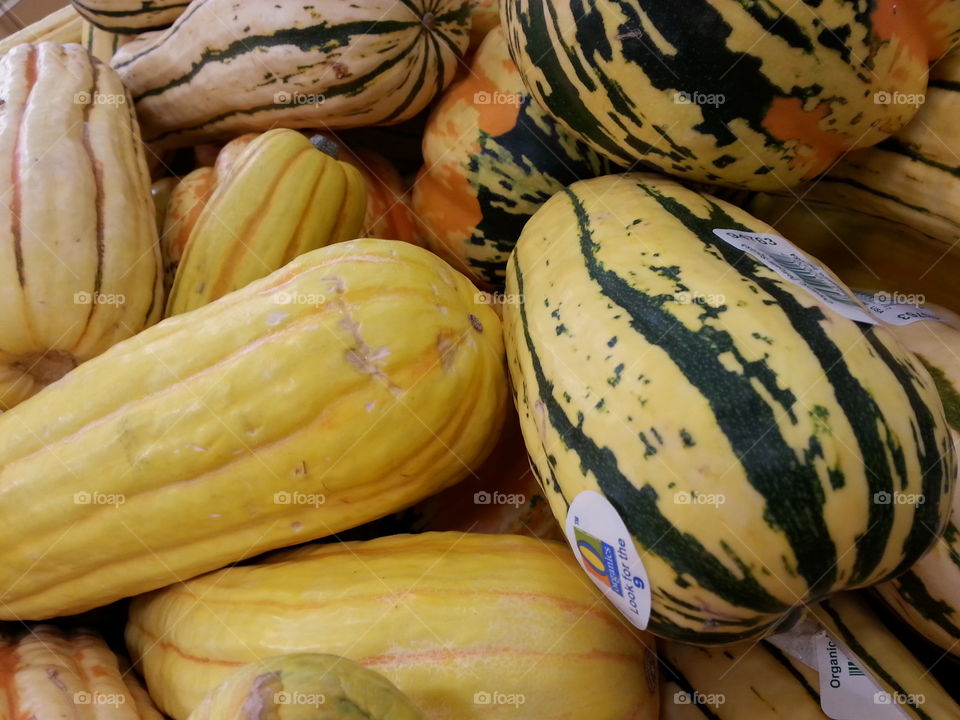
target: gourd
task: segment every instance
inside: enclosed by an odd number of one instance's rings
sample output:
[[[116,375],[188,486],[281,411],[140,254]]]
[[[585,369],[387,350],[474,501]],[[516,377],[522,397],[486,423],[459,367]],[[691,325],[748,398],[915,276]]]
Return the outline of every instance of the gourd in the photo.
[[[475,300],[476,288],[428,251],[403,242],[364,239],[328,246],[301,256],[274,273],[208,305],[161,322],[75,369],[65,379],[0,417],[0,619],[36,619],[73,614],[204,573],[262,552],[336,533],[399,510],[462,479],[491,452],[503,420],[507,393],[500,325],[495,311]]]
[[[111,33],[136,35],[165,28],[174,22],[188,7],[190,0],[73,0],[73,5],[79,13],[95,26]]]
[[[295,653],[267,658],[241,667],[208,695],[197,709],[189,715],[189,720],[258,720],[268,715],[277,720],[425,720],[424,715],[388,680],[380,674],[340,656],[316,653]]]
[[[307,251],[358,237],[366,211],[367,195],[364,179],[352,165],[339,162],[321,149],[325,146],[320,140],[315,146],[304,136],[293,130],[275,129],[259,136],[244,147],[198,213],[179,260],[167,303],[167,317],[197,308],[270,273]]]
[[[541,109],[526,90],[515,66],[511,60],[503,33],[498,26],[489,32],[472,59],[468,72],[445,92],[431,114],[424,131],[423,144],[424,165],[413,188],[413,208],[422,225],[422,234],[428,246],[485,288],[502,290],[507,259],[528,218],[552,195],[574,181],[612,172],[613,167]]]
[[[12,408],[79,364],[157,321],[163,308],[159,248],[146,164],[129,98],[115,72],[92,58],[80,45],[46,43],[17,45],[0,59],[0,102],[3,112],[0,135],[0,299],[0,410]]]
[[[681,7],[671,0],[601,0],[586,6],[574,0],[502,0],[502,17],[512,56],[534,100],[595,149],[623,166],[640,161],[687,180],[755,189],[791,187],[825,172],[846,151],[873,145],[908,123],[925,94],[928,62],[946,49],[945,40],[960,27],[960,7],[955,3],[906,4],[884,0],[865,7],[842,0],[824,0],[813,13],[807,3],[778,6],[722,0],[690,0]],[[934,19],[927,16],[932,5],[945,5]]]
[[[309,545],[272,555],[252,565],[232,567],[134,599],[125,638],[158,704],[176,720],[183,720],[207,693],[241,665],[279,654],[318,652],[338,654],[384,675],[432,720],[479,720],[523,717],[540,720],[597,720],[601,718],[657,719],[657,666],[650,637],[625,625],[591,585],[583,581],[570,553],[558,543],[517,536],[450,533],[387,536],[364,542]]]
[[[736,207],[652,175],[628,174],[578,182],[551,198],[527,223],[508,266],[506,294],[522,301],[504,306],[505,337],[515,398],[532,464],[561,525],[577,495],[588,489],[601,495],[621,517],[645,566],[652,598],[648,629],[665,638],[698,644],[721,644],[759,636],[794,614],[801,603],[811,604],[842,589],[864,587],[892,578],[917,562],[946,528],[957,463],[943,408],[930,372],[883,327],[848,319],[835,308],[866,317],[866,309],[824,268],[802,253],[783,259],[819,285],[831,286],[832,306],[772,270],[749,253],[721,239],[714,230],[767,234],[773,229]]]
[[[0,636],[0,716],[7,718],[27,718],[37,720],[164,720],[123,659],[116,657],[100,636],[88,630],[64,631],[49,625],[38,625],[21,634]]]
[[[400,122],[419,113],[451,79],[469,38],[469,8],[465,0],[406,0],[359,0],[349,3],[283,3],[265,13],[259,3],[236,4],[233,0],[207,0],[193,5],[166,31],[146,34],[120,49],[112,62],[134,98],[146,141],[160,148],[178,147],[252,131],[264,131],[274,127],[333,129]]]

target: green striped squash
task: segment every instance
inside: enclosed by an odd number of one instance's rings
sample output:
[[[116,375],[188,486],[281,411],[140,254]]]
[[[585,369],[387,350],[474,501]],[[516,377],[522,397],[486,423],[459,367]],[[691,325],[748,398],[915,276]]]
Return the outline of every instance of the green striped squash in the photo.
[[[773,229],[738,208],[651,175],[627,174],[578,182],[553,197],[528,222],[508,265],[506,293],[520,302],[504,306],[505,335],[515,397],[531,462],[561,524],[569,505],[582,490],[602,493],[623,519],[645,564],[653,597],[649,628],[662,637],[705,644],[731,642],[763,633],[798,606],[846,588],[869,586],[903,571],[919,559],[944,528],[957,464],[940,400],[928,371],[882,327],[854,323],[713,233],[716,228],[765,233]],[[894,492],[923,497],[923,502],[882,502]]]
[[[916,95],[924,93],[928,60],[945,50],[945,35],[960,25],[953,2],[934,18],[928,18],[929,6],[945,5],[941,0],[907,3],[884,0],[869,3],[831,0],[821,2],[766,3],[729,0],[654,0],[503,0],[502,14],[513,58],[535,99],[600,152],[625,165],[639,158],[667,172],[687,179],[758,189],[788,187],[826,171],[846,150],[872,145],[906,124],[917,108],[905,102],[877,102],[876,93]]]
[[[821,680],[818,671],[768,642],[742,643],[722,648],[692,646],[662,640],[658,645],[658,657],[663,667],[661,690],[661,720],[828,720],[821,708]],[[843,593],[815,608],[803,630],[813,633],[823,627],[851,652],[863,671],[870,674],[888,695],[922,697],[923,702],[914,706],[898,703],[909,720],[957,720],[960,716],[960,707],[899,640],[867,606],[848,593]]]
[[[145,140],[161,148],[184,146],[252,131],[266,131],[273,127],[334,129],[401,122],[418,114],[452,79],[469,38],[469,6],[466,0],[358,0],[342,2],[267,4],[229,0],[197,0],[165,32],[146,34],[121,49],[111,61],[134,97]]]
[[[506,261],[527,219],[556,192],[572,182],[613,172],[612,165],[568,132],[538,106],[524,88],[515,65],[511,61],[502,29],[491,30],[473,57],[469,72],[446,91],[428,119],[423,142],[424,165],[413,188],[413,206],[428,246],[461,271],[490,289],[503,289]]]
[[[800,239],[851,284],[868,285],[881,282],[890,289],[905,293],[923,293],[930,299],[960,309],[960,300],[956,292],[956,278],[960,270],[960,251],[955,243],[960,234],[960,132],[957,125],[957,108],[960,103],[960,54],[952,54],[934,65],[924,102],[913,121],[890,138],[869,149],[852,152],[816,182],[785,194],[760,194],[750,206],[753,212],[789,236]]]
[[[950,521],[944,534],[935,547],[906,572],[889,582],[877,586],[876,591],[902,619],[929,640],[948,652],[960,657],[960,492],[954,498]],[[902,326],[892,327],[890,331],[926,365],[936,384],[945,408],[947,419],[953,429],[960,434],[960,316],[943,308],[927,304],[925,308],[933,311],[946,322],[925,320]]]
[[[118,34],[136,34],[163,29],[172,24],[186,9],[190,0],[73,0],[73,5],[82,16],[99,28]]]
[[[960,720],[960,706],[933,677],[929,667],[925,667],[864,602],[853,593],[842,593],[809,609],[809,616],[825,628],[836,641],[850,651],[860,664],[888,694],[902,698],[911,696],[922,701],[914,705],[900,702],[897,707],[911,720]]]

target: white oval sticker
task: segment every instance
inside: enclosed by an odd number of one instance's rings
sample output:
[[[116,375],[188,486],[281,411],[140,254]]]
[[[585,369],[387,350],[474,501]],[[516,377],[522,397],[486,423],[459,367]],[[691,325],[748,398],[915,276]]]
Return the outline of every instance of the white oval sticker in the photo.
[[[569,506],[565,530],[566,536],[581,566],[594,583],[634,626],[645,630],[649,621],[651,605],[650,586],[646,571],[629,532],[616,510],[604,496],[594,491],[586,490],[578,494]]]

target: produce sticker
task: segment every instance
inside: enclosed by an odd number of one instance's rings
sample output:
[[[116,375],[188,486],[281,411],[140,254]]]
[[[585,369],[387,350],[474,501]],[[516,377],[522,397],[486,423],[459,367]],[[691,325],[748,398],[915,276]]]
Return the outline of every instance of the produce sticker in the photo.
[[[582,568],[610,601],[638,628],[645,629],[649,621],[651,602],[649,581],[643,564],[637,552],[631,536],[617,511],[602,494],[587,489],[577,495],[569,507],[566,521],[565,534]]]

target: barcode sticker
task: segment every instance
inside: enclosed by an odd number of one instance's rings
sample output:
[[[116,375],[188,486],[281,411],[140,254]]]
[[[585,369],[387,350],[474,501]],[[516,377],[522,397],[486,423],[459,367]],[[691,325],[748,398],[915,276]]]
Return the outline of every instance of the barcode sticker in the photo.
[[[908,720],[910,716],[900,705],[905,704],[918,705],[917,700],[897,694],[892,695],[884,690],[869,673],[865,672],[853,657],[826,632],[821,632],[816,637],[816,641],[821,701],[821,708],[828,717],[834,720]]]
[[[873,314],[888,324],[897,325],[906,325],[923,320],[944,322],[944,319],[922,306],[922,301],[915,303],[903,302],[899,296],[881,292],[870,294],[854,291],[855,295],[862,301]],[[904,296],[905,300],[912,296]]]
[[[751,254],[767,267],[784,279],[801,287],[838,313],[854,321],[878,325],[878,320],[860,304],[850,291],[833,279],[824,268],[804,256],[802,252],[786,239],[772,234],[753,233],[727,229],[714,229],[714,234],[729,244]]]

